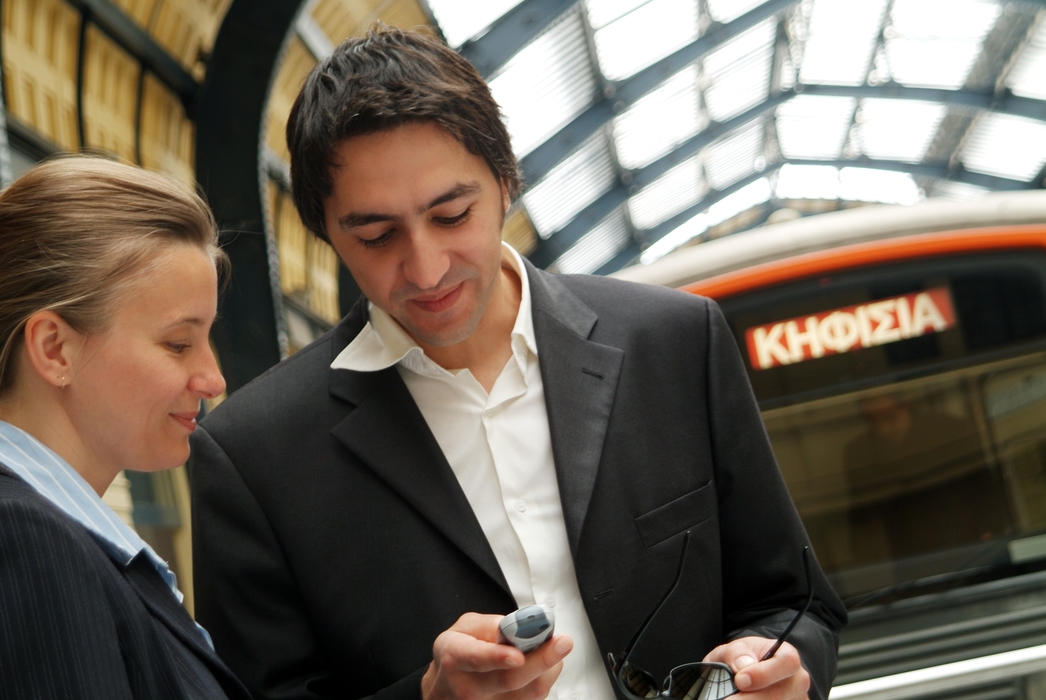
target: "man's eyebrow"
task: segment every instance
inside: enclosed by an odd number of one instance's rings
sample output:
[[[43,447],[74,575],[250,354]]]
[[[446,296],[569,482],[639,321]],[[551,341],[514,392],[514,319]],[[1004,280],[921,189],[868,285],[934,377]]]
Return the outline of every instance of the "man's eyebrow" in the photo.
[[[478,182],[474,181],[456,185],[447,191],[439,195],[418,210],[419,214],[447,202],[475,194],[482,188]],[[350,213],[338,219],[338,226],[343,230],[365,226],[375,223],[387,222],[396,220],[395,215],[373,212],[375,213]]]
[[[428,204],[420,213],[444,203],[463,197],[469,196],[478,193],[481,188],[478,182],[475,181],[467,183],[462,183],[457,185],[448,191],[440,195],[428,203]]]

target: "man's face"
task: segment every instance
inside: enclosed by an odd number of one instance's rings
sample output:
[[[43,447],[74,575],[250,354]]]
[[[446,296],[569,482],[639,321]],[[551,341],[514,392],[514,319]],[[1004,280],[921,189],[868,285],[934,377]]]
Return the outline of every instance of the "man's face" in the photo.
[[[478,326],[500,277],[501,227],[509,198],[483,159],[470,153],[461,143],[432,122],[422,122],[372,134],[352,137],[338,144],[332,178],[332,194],[324,200],[326,229],[332,244],[369,300],[394,317],[419,345],[450,346],[466,340]]]

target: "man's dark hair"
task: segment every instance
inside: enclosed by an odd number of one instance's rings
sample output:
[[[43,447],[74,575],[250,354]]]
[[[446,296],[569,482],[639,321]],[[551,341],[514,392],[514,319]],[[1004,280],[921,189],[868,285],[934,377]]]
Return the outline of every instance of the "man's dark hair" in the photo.
[[[487,86],[472,64],[437,39],[417,31],[405,31],[394,27],[376,26],[363,37],[347,39],[309,73],[291,111],[286,132],[291,159],[292,195],[304,225],[321,239],[327,240],[323,201],[332,191],[332,171],[336,146],[346,138],[389,130],[408,123],[433,122],[447,131],[475,155],[483,158],[514,200],[521,190],[519,169],[500,111]]]

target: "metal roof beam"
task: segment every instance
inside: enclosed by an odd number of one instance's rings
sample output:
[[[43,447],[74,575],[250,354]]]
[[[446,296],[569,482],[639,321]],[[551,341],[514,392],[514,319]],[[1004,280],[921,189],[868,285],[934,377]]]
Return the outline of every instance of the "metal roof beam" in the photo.
[[[572,246],[584,235],[635,193],[651,184],[673,168],[694,156],[704,147],[772,110],[792,97],[792,93],[785,93],[767,100],[726,122],[713,124],[689,139],[669,153],[650,164],[634,171],[629,185],[619,184],[598,198],[579,213],[560,230],[538,244],[528,257],[537,267],[546,267]]]
[[[179,97],[188,115],[192,118],[199,87],[198,83],[184,67],[128,16],[112,0],[66,0],[69,4],[78,10],[111,39],[136,59]]]
[[[488,80],[516,54],[556,20],[577,4],[579,0],[525,0],[494,22],[482,36],[467,41],[457,50],[474,65],[483,78]]]
[[[840,86],[818,85],[800,86],[770,98],[726,122],[713,124],[658,160],[632,173],[630,185],[619,184],[584,209],[561,229],[539,243],[528,257],[536,266],[546,267],[631,196],[689,158],[714,141],[759,118],[799,94],[814,95],[934,101],[976,110],[991,110],[1046,121],[1046,102],[1007,94],[1000,96],[973,91],[904,87],[893,83],[876,86]],[[1010,180],[970,174],[978,186],[1005,190]],[[907,163],[906,171],[918,174],[917,164]],[[978,184],[983,181],[1003,184]],[[959,165],[955,172],[965,172]]]
[[[674,75],[706,54],[768,18],[793,7],[799,0],[769,0],[734,20],[711,29],[700,38],[625,80],[614,84],[613,94],[602,99],[592,105],[520,161],[524,182],[535,183],[578,147],[601,126]]]
[[[613,259],[597,270],[597,274],[608,274],[624,267],[638,256],[648,247],[711,206],[759,179],[779,170],[784,164],[828,166],[839,168],[848,167],[858,167],[905,172],[920,176],[963,183],[998,191],[1010,191],[1036,188],[1035,181],[1026,182],[977,173],[960,168],[951,168],[948,163],[911,163],[900,161],[871,159],[863,157],[858,159],[817,160],[809,159],[788,159],[774,164],[765,170],[751,174],[720,191],[713,191],[699,202],[653,228],[639,232],[643,242],[631,245],[617,254]]]

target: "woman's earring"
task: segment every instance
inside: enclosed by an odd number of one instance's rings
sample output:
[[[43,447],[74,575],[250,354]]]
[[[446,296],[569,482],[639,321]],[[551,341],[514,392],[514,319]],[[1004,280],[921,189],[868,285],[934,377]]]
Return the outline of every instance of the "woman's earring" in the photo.
[[[61,382],[61,387],[59,388],[64,389],[66,385],[65,375],[62,375],[58,378]]]

